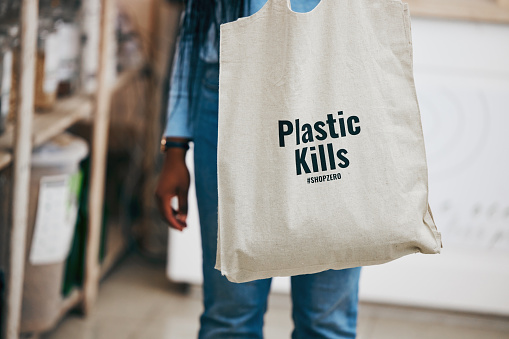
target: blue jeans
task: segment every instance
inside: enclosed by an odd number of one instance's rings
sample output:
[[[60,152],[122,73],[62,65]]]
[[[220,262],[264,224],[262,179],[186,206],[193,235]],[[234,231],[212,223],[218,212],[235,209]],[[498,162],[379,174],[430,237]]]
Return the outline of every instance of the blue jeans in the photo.
[[[229,282],[218,270],[214,269],[217,245],[217,210],[218,206],[217,183],[217,144],[218,122],[218,65],[202,63],[198,69],[198,78],[195,95],[195,104],[193,109],[195,178],[201,229],[201,236],[203,252],[203,277],[204,311],[200,319],[201,324],[199,339],[217,339],[236,338],[240,339],[263,338],[262,330],[264,314],[267,308],[267,299],[272,279],[259,280],[240,284]],[[331,270],[315,274],[295,276],[291,277],[292,297],[293,307],[292,316],[295,326],[291,339],[346,338],[355,338],[357,317],[359,268],[342,270]]]

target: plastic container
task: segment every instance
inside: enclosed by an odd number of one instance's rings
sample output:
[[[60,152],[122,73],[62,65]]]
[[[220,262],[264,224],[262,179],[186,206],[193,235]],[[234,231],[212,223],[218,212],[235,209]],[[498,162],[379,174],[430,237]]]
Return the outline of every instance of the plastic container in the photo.
[[[21,332],[43,332],[52,328],[59,318],[63,298],[62,289],[65,262],[69,253],[76,222],[79,192],[81,187],[81,174],[79,170],[79,162],[88,155],[88,147],[85,141],[77,137],[65,133],[54,138],[50,141],[35,150],[32,156],[32,172],[30,186],[29,215],[27,237],[27,250],[23,291],[23,298],[21,328]]]

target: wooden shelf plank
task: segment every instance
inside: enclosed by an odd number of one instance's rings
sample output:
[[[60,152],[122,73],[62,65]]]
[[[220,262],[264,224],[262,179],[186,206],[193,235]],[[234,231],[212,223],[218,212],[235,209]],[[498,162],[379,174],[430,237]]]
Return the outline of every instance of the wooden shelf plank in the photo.
[[[59,320],[65,316],[68,312],[75,308],[77,308],[82,301],[83,299],[83,292],[81,289],[75,288],[71,290],[71,291],[67,296],[61,303],[60,314],[58,318],[59,318]]]
[[[505,2],[509,0],[402,0],[409,4],[410,12],[412,16],[435,17],[447,19],[454,19],[476,21],[481,21],[497,23],[509,23],[509,8]]]
[[[61,133],[78,121],[87,119],[91,117],[93,105],[91,99],[84,97],[76,97],[63,100],[57,104],[52,114],[37,114],[34,118],[34,128],[33,141],[35,148],[55,136]]]
[[[75,123],[81,120],[85,120],[90,118],[92,114],[93,104],[91,98],[87,96],[75,96],[65,99],[59,100],[52,111],[43,113],[35,113],[33,121],[32,143],[34,147],[39,146],[48,140],[64,131]],[[8,126],[6,131],[0,138],[0,170],[11,163],[13,158],[12,153],[14,130],[13,126]]]

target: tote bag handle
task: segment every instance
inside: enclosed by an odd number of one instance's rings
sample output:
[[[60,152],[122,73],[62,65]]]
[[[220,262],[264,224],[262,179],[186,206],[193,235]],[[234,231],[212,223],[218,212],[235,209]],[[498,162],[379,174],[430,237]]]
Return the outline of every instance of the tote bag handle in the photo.
[[[324,5],[323,3],[329,1],[327,0],[320,0],[319,2],[311,11],[307,12],[296,12],[291,9],[291,0],[267,0],[266,6],[269,6],[269,8],[276,11],[287,12],[288,12],[294,15],[303,16],[308,15],[314,12],[320,7]],[[338,0],[333,0],[336,1],[340,1]]]

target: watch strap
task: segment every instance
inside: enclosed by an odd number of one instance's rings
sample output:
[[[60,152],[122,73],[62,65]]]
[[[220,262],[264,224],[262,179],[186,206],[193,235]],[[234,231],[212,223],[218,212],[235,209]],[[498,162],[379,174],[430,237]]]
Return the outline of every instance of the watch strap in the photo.
[[[189,146],[188,142],[183,142],[171,141],[167,139],[162,139],[161,144],[161,150],[164,152],[168,150],[170,148],[180,148],[186,150],[190,149],[189,148]]]

